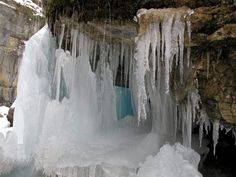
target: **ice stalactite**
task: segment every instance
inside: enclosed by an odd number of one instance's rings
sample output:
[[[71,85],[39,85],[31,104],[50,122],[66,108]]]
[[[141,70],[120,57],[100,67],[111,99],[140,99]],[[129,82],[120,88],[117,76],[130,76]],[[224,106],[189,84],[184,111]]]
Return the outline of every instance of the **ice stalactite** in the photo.
[[[216,146],[218,142],[219,134],[220,123],[219,120],[214,120],[213,125],[213,132],[212,136],[213,142],[214,146],[213,144],[214,152],[213,152],[215,156],[216,150]]]
[[[207,135],[209,130],[210,124],[209,119],[205,111],[206,110],[202,110],[200,111],[199,124],[199,143],[201,148],[202,144],[202,141],[204,130],[205,129]]]
[[[192,127],[192,122],[195,122],[196,120],[196,116],[197,114],[200,109],[199,105],[201,102],[200,96],[198,93],[198,89],[194,90],[188,94],[187,103],[185,106],[182,106],[182,128],[183,144],[188,147],[191,147]]]

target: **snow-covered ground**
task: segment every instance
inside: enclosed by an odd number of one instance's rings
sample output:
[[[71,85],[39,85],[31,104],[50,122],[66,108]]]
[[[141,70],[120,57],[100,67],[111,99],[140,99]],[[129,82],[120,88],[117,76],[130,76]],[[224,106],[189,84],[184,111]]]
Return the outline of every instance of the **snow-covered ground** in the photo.
[[[39,6],[33,2],[31,1],[33,0],[13,0],[20,4],[24,6],[28,7],[36,12],[34,14],[39,16],[43,16],[42,10],[43,12],[42,7]]]

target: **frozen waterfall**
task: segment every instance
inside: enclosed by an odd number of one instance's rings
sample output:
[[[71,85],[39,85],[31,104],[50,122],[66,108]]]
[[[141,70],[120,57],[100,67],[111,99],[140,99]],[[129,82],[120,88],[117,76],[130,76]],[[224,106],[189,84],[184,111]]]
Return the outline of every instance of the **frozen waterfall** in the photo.
[[[184,69],[189,69],[190,64],[188,51],[185,55],[184,42],[185,33],[190,31],[188,17],[192,12],[188,10],[174,11],[164,11],[159,13],[160,18],[149,26],[145,32],[137,37],[135,47],[127,44],[119,43],[108,43],[104,41],[98,41],[83,33],[78,29],[71,29],[71,51],[64,50],[62,46],[63,37],[65,32],[65,26],[62,26],[61,35],[59,41],[59,48],[56,48],[56,41],[51,34],[49,29],[46,25],[27,42],[20,70],[18,85],[13,134],[17,136],[17,156],[14,160],[18,162],[28,162],[33,160],[36,169],[42,170],[46,176],[78,177],[151,177],[160,174],[167,177],[202,176],[197,170],[197,166],[200,159],[199,155],[191,149],[191,126],[198,108],[198,95],[196,91],[189,93],[187,103],[180,106],[171,96],[171,73],[174,67],[179,68],[179,82],[183,83],[184,77]],[[182,130],[183,142],[188,148],[179,144],[162,146],[166,143],[174,144],[180,131]],[[170,169],[174,173],[168,173]]]

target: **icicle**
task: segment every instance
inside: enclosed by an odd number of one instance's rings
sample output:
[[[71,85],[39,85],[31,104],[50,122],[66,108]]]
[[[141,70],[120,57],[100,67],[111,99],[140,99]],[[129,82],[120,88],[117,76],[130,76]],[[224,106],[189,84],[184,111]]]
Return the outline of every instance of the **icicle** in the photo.
[[[155,88],[156,72],[156,53],[157,43],[159,42],[156,42],[160,39],[158,35],[159,25],[159,23],[155,23],[157,24],[152,24],[150,27],[150,33],[152,34],[151,41],[152,56],[152,60],[151,64],[152,68],[151,70],[152,74],[151,75],[151,79],[152,87]]]
[[[187,24],[188,38],[188,45],[192,44],[191,43],[191,25],[190,16],[187,16]],[[187,48],[187,65],[189,68],[190,64],[190,59],[191,49],[189,45]],[[190,12],[191,14],[194,12]]]
[[[129,51],[130,53],[129,49],[128,47],[127,49],[128,45],[125,50],[124,66],[124,83],[125,87],[128,87],[128,83],[129,71],[131,58],[129,58]]]
[[[136,44],[137,45],[136,47],[137,51],[134,56],[136,63],[135,69],[134,69],[136,90],[135,92],[136,96],[135,96],[137,100],[136,99],[137,114],[137,118],[140,123],[141,119],[146,119],[146,108],[147,96],[145,84],[145,76],[147,71],[149,71],[149,64],[148,59],[149,55],[150,39],[150,34],[148,33],[139,38]]]
[[[173,20],[174,16],[173,14],[169,15],[169,14],[164,17],[164,18],[162,26],[162,35],[164,35],[164,43],[165,47],[164,51],[162,51],[164,54],[165,72],[165,93],[168,94],[169,94],[170,90],[170,69],[171,71],[170,67],[171,55],[172,49],[171,51],[172,39],[172,32],[171,34]],[[162,42],[163,44],[163,41]]]
[[[224,125],[222,124],[220,124],[220,130],[223,131],[224,129]]]
[[[203,131],[203,123],[204,125],[203,121],[200,121],[199,130],[199,142],[200,146],[199,144],[200,148],[202,145]]]
[[[191,147],[192,131],[192,119],[193,121],[192,112],[192,108],[190,95],[188,96],[187,111],[187,118],[186,122],[187,128],[186,126],[187,130],[187,140],[186,145],[187,147]]]
[[[230,133],[228,132],[231,131],[231,128],[225,128],[225,134],[226,134]]]
[[[213,125],[213,137],[212,137],[214,144],[213,146],[214,150],[213,152],[215,156],[216,149],[216,146],[218,142],[219,134],[219,129],[220,125],[219,120],[214,120]]]
[[[206,112],[203,110],[201,110],[200,113],[199,122],[200,120],[199,131],[199,138],[200,148],[202,145],[203,131],[203,130],[205,126],[206,134],[208,134],[208,128],[207,126],[208,122],[208,118]]]
[[[197,112],[195,111],[198,111],[200,109],[199,104],[200,102],[201,104],[201,99],[197,89],[193,90],[195,91],[192,91],[190,95],[191,95],[191,99],[192,109],[193,122],[195,122]]]
[[[61,29],[61,31],[59,43],[59,49],[61,49],[64,36],[65,26],[65,24],[62,24]]]
[[[72,30],[72,58],[75,59],[76,59],[77,53],[76,54],[77,50],[77,41],[78,31],[76,30]]]

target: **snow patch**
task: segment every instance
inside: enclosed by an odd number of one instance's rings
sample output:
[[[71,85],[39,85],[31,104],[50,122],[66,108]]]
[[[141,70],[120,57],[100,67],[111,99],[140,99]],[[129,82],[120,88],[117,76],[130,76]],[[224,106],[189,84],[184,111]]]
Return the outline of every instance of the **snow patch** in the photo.
[[[33,0],[13,0],[16,1],[18,3],[31,9],[35,12],[34,15],[39,16],[43,16],[43,12],[42,7],[40,7],[36,4],[33,2],[31,1]]]

